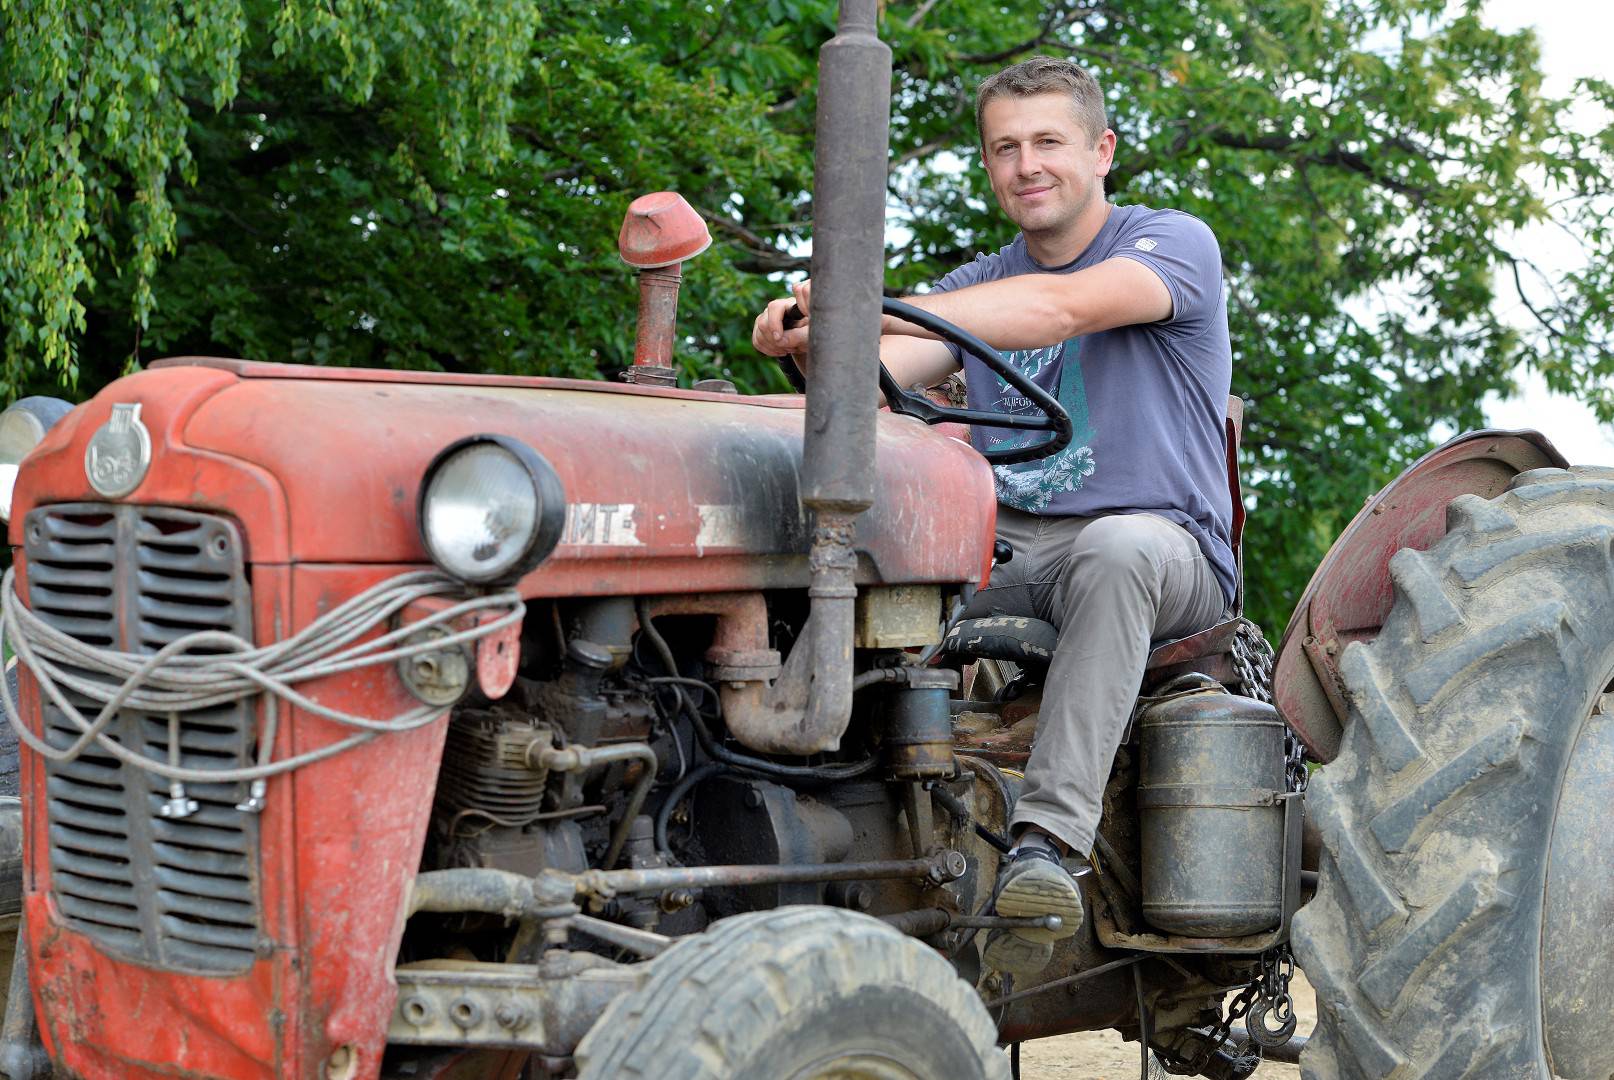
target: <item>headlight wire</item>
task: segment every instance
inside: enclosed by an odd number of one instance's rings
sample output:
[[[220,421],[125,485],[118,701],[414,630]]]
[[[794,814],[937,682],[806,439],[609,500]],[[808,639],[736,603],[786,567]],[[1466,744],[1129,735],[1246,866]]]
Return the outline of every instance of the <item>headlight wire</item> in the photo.
[[[21,742],[50,761],[69,762],[92,745],[120,761],[169,781],[172,816],[185,816],[184,783],[251,783],[251,796],[236,809],[261,811],[267,779],[336,756],[383,734],[413,731],[443,716],[444,706],[422,705],[384,721],[356,716],[314,701],[293,688],[295,684],[470,643],[521,621],[526,604],[514,589],[467,597],[465,584],[438,570],[410,571],[375,584],[283,640],[261,647],[229,632],[206,630],[185,635],[150,655],[133,654],[84,643],[54,627],[30,610],[16,593],[15,566],[0,580],[0,636],[35,677],[42,693],[80,733],[71,746],[55,747],[27,727],[8,686],[0,679],[0,705]],[[266,697],[256,765],[222,769],[185,768],[178,764],[179,714],[236,702],[260,692]],[[272,758],[281,701],[357,731],[330,745],[278,760]],[[139,754],[105,733],[122,708],[169,717],[168,759]],[[451,606],[364,642],[357,640],[416,601],[436,596],[465,597]],[[490,609],[504,614],[467,629],[453,630],[452,622]],[[101,706],[92,721],[66,697],[63,687]],[[451,633],[428,640],[410,640],[426,628],[448,624]],[[225,651],[197,655],[198,647]]]

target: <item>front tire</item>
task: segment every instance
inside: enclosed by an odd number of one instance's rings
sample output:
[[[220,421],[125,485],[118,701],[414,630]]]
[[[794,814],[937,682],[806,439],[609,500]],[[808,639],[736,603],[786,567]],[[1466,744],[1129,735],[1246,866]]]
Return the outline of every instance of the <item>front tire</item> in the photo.
[[[1352,705],[1339,756],[1316,775],[1308,800],[1326,846],[1317,897],[1295,919],[1295,951],[1318,994],[1319,1022],[1301,1062],[1311,1080],[1454,1080],[1502,1077],[1606,1080],[1614,1070],[1614,1052],[1601,1034],[1614,1010],[1614,954],[1603,939],[1614,910],[1614,860],[1600,831],[1614,788],[1614,562],[1614,469],[1545,470],[1523,473],[1493,502],[1466,495],[1451,503],[1447,535],[1426,552],[1402,550],[1390,562],[1396,601],[1375,642],[1348,648],[1340,664]]]
[[[580,1080],[651,1078],[670,1080],[910,1080],[1008,1080],[1008,1060],[996,1047],[996,1028],[977,995],[936,952],[871,917],[824,907],[789,907],[725,919],[704,933],[685,938],[651,963],[651,973],[643,987],[616,1000],[577,1047]]]

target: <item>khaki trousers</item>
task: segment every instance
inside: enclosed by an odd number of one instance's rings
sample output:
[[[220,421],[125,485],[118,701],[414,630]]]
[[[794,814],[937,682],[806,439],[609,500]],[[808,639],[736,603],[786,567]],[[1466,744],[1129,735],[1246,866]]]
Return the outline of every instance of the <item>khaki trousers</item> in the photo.
[[[1226,600],[1209,563],[1191,534],[1173,522],[1147,513],[1090,518],[1042,517],[999,505],[997,534],[1016,550],[1011,561],[994,569],[989,583],[973,600],[966,614],[972,618],[1001,614],[1032,617],[1052,623],[1060,631],[1046,678],[1036,737],[1026,769],[1024,791],[1011,817],[1012,832],[1033,823],[1064,842],[1079,856],[1089,855],[1100,816],[1102,794],[1134,708],[1151,642],[1183,636],[1211,626],[1226,610]]]

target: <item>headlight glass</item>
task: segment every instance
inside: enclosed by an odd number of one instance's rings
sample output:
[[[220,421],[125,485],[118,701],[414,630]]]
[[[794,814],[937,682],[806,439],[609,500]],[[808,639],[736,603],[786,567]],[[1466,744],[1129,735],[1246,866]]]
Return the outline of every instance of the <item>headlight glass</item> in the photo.
[[[560,502],[558,478],[540,455],[514,440],[498,436],[474,436],[453,445],[439,455],[426,474],[421,502],[422,535],[431,557],[446,572],[472,583],[512,581],[541,561],[557,542],[565,508]]]

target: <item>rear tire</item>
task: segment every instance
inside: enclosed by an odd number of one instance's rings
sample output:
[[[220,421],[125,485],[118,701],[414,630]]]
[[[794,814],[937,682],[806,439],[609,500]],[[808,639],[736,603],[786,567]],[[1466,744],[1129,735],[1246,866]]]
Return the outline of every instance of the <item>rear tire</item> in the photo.
[[[580,1080],[651,1078],[659,1080],[807,1080],[819,1077],[1008,1080],[1008,1060],[996,1046],[996,1028],[977,995],[936,952],[871,917],[824,907],[789,907],[724,919],[704,933],[684,939],[653,961],[644,986],[615,1000],[579,1045],[576,1056]]]
[[[1448,508],[1448,534],[1426,552],[1401,550],[1390,563],[1396,603],[1374,643],[1349,647],[1340,663],[1352,707],[1338,758],[1317,773],[1307,798],[1325,841],[1318,895],[1295,919],[1295,952],[1318,994],[1319,1022],[1302,1060],[1303,1075],[1314,1080],[1393,1080],[1516,1077],[1606,1080],[1614,1066],[1598,1032],[1609,1020],[1614,966],[1600,932],[1614,910],[1614,891],[1603,850],[1597,822],[1614,793],[1614,776],[1602,748],[1613,744],[1614,616],[1614,469],[1550,470],[1523,473],[1494,502],[1463,495]]]

